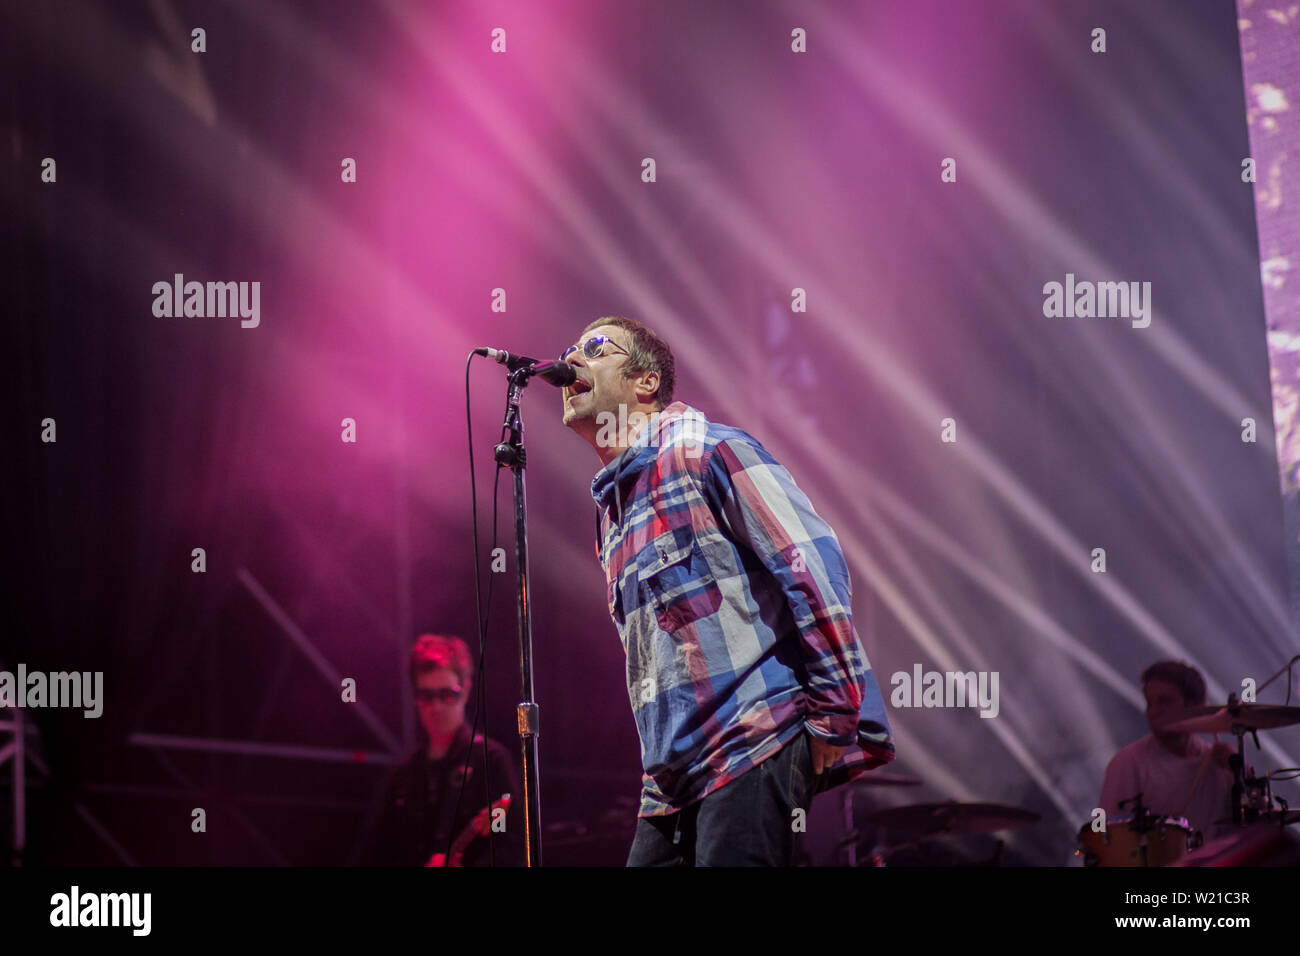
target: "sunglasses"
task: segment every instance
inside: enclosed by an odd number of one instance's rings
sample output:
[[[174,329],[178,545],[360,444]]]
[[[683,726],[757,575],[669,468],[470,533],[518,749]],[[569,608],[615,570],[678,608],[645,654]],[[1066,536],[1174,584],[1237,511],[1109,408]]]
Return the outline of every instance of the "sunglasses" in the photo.
[[[630,354],[606,335],[594,335],[581,345],[572,345],[562,352],[559,361],[564,362],[569,356],[580,348],[587,359],[592,360],[601,356],[604,352],[604,346],[608,345],[624,354]]]
[[[464,688],[444,688],[436,689],[420,688],[415,691],[415,699],[421,703],[430,703],[436,701],[445,704],[455,703],[461,696]]]

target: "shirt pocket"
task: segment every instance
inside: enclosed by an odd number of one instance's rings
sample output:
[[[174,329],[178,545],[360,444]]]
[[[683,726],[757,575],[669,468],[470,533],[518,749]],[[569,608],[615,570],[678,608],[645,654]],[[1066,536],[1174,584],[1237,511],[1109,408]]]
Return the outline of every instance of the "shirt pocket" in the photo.
[[[651,607],[661,629],[671,634],[686,625],[717,612],[721,603],[720,592],[705,557],[693,535],[686,528],[686,534],[670,531],[660,535],[638,555],[638,582],[647,606]]]

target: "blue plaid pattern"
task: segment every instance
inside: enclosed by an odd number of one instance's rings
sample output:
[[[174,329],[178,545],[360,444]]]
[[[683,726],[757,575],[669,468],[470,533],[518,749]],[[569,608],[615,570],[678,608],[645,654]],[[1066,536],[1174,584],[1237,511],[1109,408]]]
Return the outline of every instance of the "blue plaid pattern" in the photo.
[[[850,579],[839,542],[786,471],[755,439],[738,429],[709,422],[699,411],[678,401],[662,411],[632,446],[596,474],[591,491],[600,509],[599,557],[606,573],[609,609],[625,649],[628,692],[641,742],[644,775],[640,817],[664,815],[694,803],[771,757],[803,731],[847,750],[822,781],[825,790],[893,759],[894,751],[882,697],[852,623]]]

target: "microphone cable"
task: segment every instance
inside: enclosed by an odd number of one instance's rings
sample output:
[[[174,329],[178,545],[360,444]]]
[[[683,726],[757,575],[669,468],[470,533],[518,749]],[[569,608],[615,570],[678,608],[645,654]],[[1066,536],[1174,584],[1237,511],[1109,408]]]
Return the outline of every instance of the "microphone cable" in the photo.
[[[465,388],[471,500],[472,540],[474,561],[476,625],[479,643],[479,657],[475,683],[477,691],[471,733],[471,738],[462,770],[460,787],[452,816],[452,831],[448,833],[447,847],[444,859],[445,865],[450,866],[451,848],[455,838],[455,821],[459,816],[467,777],[473,754],[473,744],[481,714],[484,728],[482,748],[485,807],[490,810],[493,801],[489,771],[485,681],[486,643],[495,574],[489,579],[486,610],[481,595],[481,575],[477,513],[477,492],[473,450],[470,380],[470,367],[475,354],[472,350],[467,357],[465,369]],[[497,548],[498,520],[498,493],[501,468],[497,467],[493,487],[492,551]],[[495,829],[489,829],[488,837],[490,865],[495,866]],[[503,435],[505,427],[503,416]]]

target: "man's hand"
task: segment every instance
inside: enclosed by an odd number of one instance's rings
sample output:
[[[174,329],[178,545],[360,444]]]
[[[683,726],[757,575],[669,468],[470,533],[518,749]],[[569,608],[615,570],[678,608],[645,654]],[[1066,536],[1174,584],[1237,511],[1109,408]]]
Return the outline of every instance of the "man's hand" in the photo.
[[[825,742],[809,733],[814,776],[818,776],[829,769],[842,754],[846,748],[842,746],[836,746]]]

